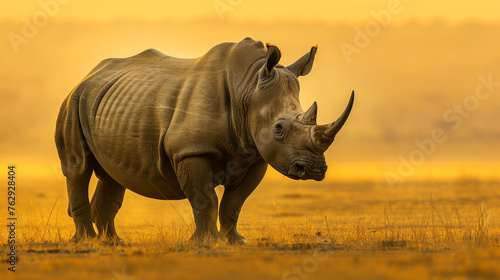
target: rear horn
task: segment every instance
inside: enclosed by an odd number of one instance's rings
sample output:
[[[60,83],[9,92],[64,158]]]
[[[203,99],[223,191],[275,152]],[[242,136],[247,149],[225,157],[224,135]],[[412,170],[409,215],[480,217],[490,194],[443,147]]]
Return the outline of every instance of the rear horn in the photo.
[[[317,104],[315,101],[308,110],[299,116],[299,119],[298,119],[300,123],[314,125],[316,124],[317,114]]]

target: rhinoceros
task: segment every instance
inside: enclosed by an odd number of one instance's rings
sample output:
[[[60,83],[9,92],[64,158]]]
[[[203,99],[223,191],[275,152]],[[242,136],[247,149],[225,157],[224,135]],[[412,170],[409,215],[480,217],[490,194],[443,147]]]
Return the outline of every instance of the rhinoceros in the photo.
[[[56,123],[55,141],[63,173],[66,179],[69,200],[68,213],[74,220],[76,231],[71,240],[77,242],[83,238],[96,237],[123,242],[117,235],[114,222],[115,216],[121,206],[126,188],[149,198],[168,200],[188,199],[192,207],[196,228],[191,239],[204,240],[225,237],[229,243],[245,244],[246,239],[237,232],[237,222],[243,203],[261,181],[269,164],[282,174],[293,179],[323,180],[327,169],[324,153],[349,116],[354,98],[354,91],[345,110],[335,122],[325,125],[316,125],[317,106],[315,102],[305,113],[299,102],[299,76],[305,76],[311,71],[317,47],[312,47],[310,51],[288,67],[279,64],[281,51],[275,46],[247,38],[237,43],[223,43],[215,46],[204,55],[194,59],[174,58],[152,48],[129,58],[113,58],[102,61],[75,87],[62,104]],[[89,204],[88,185],[93,172],[98,179],[97,187]],[[214,187],[224,185],[224,193],[219,207]],[[217,217],[220,221],[220,233],[217,227]],[[99,235],[94,232],[94,222]]]

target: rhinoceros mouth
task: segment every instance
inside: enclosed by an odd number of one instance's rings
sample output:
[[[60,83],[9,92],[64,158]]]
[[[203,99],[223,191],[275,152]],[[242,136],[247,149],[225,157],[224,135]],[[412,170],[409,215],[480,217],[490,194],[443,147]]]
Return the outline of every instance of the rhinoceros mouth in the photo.
[[[294,161],[290,166],[288,173],[288,177],[297,180],[303,180],[312,179],[318,181],[320,181],[324,179],[327,167],[326,165],[322,165],[318,168],[313,168],[307,163],[303,161]]]

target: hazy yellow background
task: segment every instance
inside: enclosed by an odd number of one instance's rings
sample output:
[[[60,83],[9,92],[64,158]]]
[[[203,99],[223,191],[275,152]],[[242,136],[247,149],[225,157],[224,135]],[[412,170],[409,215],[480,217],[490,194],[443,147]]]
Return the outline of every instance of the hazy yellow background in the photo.
[[[162,20],[182,20],[219,19],[214,6],[226,4],[234,9],[224,16],[232,20],[259,21],[278,21],[282,20],[305,21],[323,21],[336,23],[340,22],[357,23],[371,19],[370,10],[379,10],[387,6],[390,1],[386,0],[330,1],[293,1],[279,0],[275,1],[257,0],[204,0],[164,1],[144,0],[139,3],[135,1],[104,1],[92,0],[84,1],[60,0],[66,3],[57,18],[83,21],[106,20],[147,20],[151,21]],[[400,14],[398,21],[403,22],[410,20],[429,21],[438,19],[454,23],[459,23],[465,21],[498,22],[499,18],[498,13],[500,2],[493,0],[472,1],[458,0],[444,0],[440,1],[422,0],[418,1],[408,0],[401,0],[400,3],[407,8],[404,14]],[[38,0],[9,2],[5,1],[1,4],[0,16],[5,19],[16,21],[21,17],[30,15],[39,10]]]
[[[500,40],[499,1],[399,1],[402,11],[392,15],[390,25],[382,28],[358,54],[352,54],[350,64],[339,47],[341,43],[355,44],[356,28],[363,29],[374,20],[372,11],[386,10],[390,1],[263,1],[236,0],[204,1],[70,1],[56,6],[54,14],[16,53],[8,38],[11,33],[21,35],[25,17],[31,22],[36,14],[45,11],[39,3],[58,3],[53,1],[3,1],[0,5],[0,97],[0,164],[17,164],[20,176],[61,176],[53,138],[54,124],[60,104],[73,87],[103,58],[131,56],[147,48],[155,48],[172,56],[197,57],[219,42],[240,40],[247,36],[277,45],[282,51],[282,64],[288,65],[307,51],[311,45],[319,44],[319,51],[311,75],[301,78],[301,98],[304,109],[316,100],[319,106],[319,121],[325,123],[333,120],[342,112],[352,88],[357,92],[355,107],[346,125],[327,154],[329,169],[327,180],[384,179],[388,171],[397,174],[400,158],[407,159],[416,148],[415,140],[427,139],[435,128],[443,129],[448,137],[444,143],[436,144],[436,151],[404,179],[451,179],[465,177],[500,179],[500,86],[455,130],[443,118],[443,113],[473,94],[479,78],[492,75],[494,81],[500,81]],[[227,5],[225,13],[216,10],[216,5]],[[279,176],[273,171],[268,176]]]

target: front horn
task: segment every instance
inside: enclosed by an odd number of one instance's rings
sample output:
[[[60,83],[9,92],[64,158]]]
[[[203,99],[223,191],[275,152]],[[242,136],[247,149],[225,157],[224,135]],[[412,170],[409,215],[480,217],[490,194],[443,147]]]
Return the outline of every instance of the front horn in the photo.
[[[342,114],[336,121],[329,125],[329,128],[325,131],[324,138],[330,139],[331,138],[333,142],[333,139],[338,132],[343,126],[347,119],[351,111],[353,105],[354,97],[354,91],[352,91],[349,102],[345,110]]]
[[[336,135],[343,126],[347,119],[351,111],[353,105],[354,99],[354,91],[352,91],[348,104],[346,108],[340,117],[334,122],[328,125],[323,125],[315,126],[311,131],[311,137],[313,142],[316,147],[324,152],[330,146],[334,139]]]

